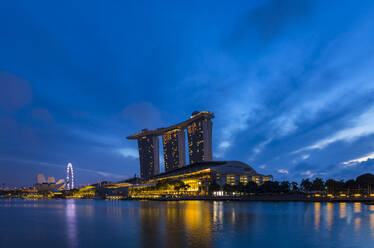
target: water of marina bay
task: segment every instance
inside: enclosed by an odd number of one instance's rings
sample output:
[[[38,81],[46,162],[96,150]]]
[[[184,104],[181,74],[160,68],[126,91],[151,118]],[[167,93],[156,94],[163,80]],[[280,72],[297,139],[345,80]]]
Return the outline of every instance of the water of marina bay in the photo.
[[[0,247],[152,247],[315,247],[374,247],[374,206],[356,203],[253,202],[187,201],[174,202],[144,201],[110,201],[88,200],[40,200],[36,201],[16,199],[2,199],[0,203]]]

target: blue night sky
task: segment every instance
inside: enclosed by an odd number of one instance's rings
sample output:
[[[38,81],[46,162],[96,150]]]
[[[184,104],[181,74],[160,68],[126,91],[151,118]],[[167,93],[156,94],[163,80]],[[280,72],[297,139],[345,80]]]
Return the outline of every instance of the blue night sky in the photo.
[[[58,179],[65,177],[67,163],[71,161],[75,169],[77,185],[97,182],[99,180],[120,180],[140,173],[136,142],[124,138],[144,128],[156,128],[173,124],[187,119],[194,110],[208,110],[214,112],[213,145],[214,157],[218,160],[239,160],[249,164],[260,173],[274,175],[275,180],[298,180],[308,177],[347,179],[374,170],[374,20],[374,1],[279,0],[257,1],[102,1],[17,1],[9,0],[0,2],[0,182],[15,186],[32,186],[38,172]]]

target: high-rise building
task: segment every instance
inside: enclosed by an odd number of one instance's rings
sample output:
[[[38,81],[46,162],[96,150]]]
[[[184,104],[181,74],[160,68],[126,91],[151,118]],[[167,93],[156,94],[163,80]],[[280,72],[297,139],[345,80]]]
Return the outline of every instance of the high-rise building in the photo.
[[[139,154],[140,164],[141,178],[147,179],[159,173],[160,168],[159,163],[159,141],[158,136],[149,135],[147,136],[143,136],[138,138],[138,142]]]
[[[44,175],[40,173],[40,174],[37,175],[37,184],[41,184],[46,182],[45,176]]]
[[[163,149],[164,153],[165,171],[171,171],[171,170],[185,166],[186,162],[185,149],[185,131],[180,129],[174,129],[163,134]]]
[[[127,137],[127,139],[138,140],[139,156],[140,164],[141,178],[147,179],[159,173],[160,168],[159,161],[159,141],[158,136],[163,136],[163,142],[165,166],[165,171],[169,171],[186,165],[185,144],[185,129],[187,129],[188,135],[189,159],[191,164],[204,161],[210,161],[213,159],[212,152],[212,127],[213,125],[211,120],[214,116],[213,112],[203,111],[195,111],[189,119],[174,125],[168,127],[160,128],[153,130],[144,129],[137,133]]]
[[[201,118],[198,118],[190,123],[187,127],[188,138],[189,154],[189,159],[191,165],[198,162],[206,161],[210,161],[213,159],[212,154],[212,128],[213,124],[210,117],[206,116],[202,116]],[[192,114],[191,118],[195,117],[201,113],[196,111]]]

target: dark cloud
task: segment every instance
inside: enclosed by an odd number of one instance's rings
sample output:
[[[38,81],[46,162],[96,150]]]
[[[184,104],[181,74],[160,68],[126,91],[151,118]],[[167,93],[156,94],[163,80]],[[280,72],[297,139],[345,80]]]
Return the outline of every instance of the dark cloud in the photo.
[[[43,122],[49,123],[54,121],[54,119],[50,112],[46,109],[42,108],[36,108],[32,110],[32,117],[37,120],[39,120]]]
[[[0,108],[6,111],[16,111],[28,105],[32,100],[32,89],[30,83],[26,80],[14,75],[7,72],[0,72]]]
[[[162,123],[161,114],[159,110],[151,104],[146,102],[140,102],[131,105],[125,108],[122,113],[124,118],[132,121],[137,127],[142,129],[145,128],[151,129],[156,128]]]
[[[241,20],[235,28],[230,38],[230,43],[234,44],[240,43],[249,38],[257,37],[262,44],[264,45],[270,42],[281,34],[281,33],[287,26],[298,22],[302,19],[307,17],[315,7],[313,1],[307,0],[270,0],[256,8],[249,11],[247,15],[241,18]]]
[[[22,123],[10,117],[0,116],[0,145],[4,148],[1,150],[5,153],[7,151],[14,151],[26,149],[26,150],[31,149],[36,149],[40,148],[40,141],[34,128],[28,125]]]

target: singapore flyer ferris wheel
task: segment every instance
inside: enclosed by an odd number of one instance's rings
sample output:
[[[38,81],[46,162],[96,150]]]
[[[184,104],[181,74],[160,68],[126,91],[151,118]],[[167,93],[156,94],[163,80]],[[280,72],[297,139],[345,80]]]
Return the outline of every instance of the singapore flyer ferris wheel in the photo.
[[[74,173],[73,168],[71,163],[68,163],[67,168],[66,185],[67,190],[73,189],[74,187]]]

